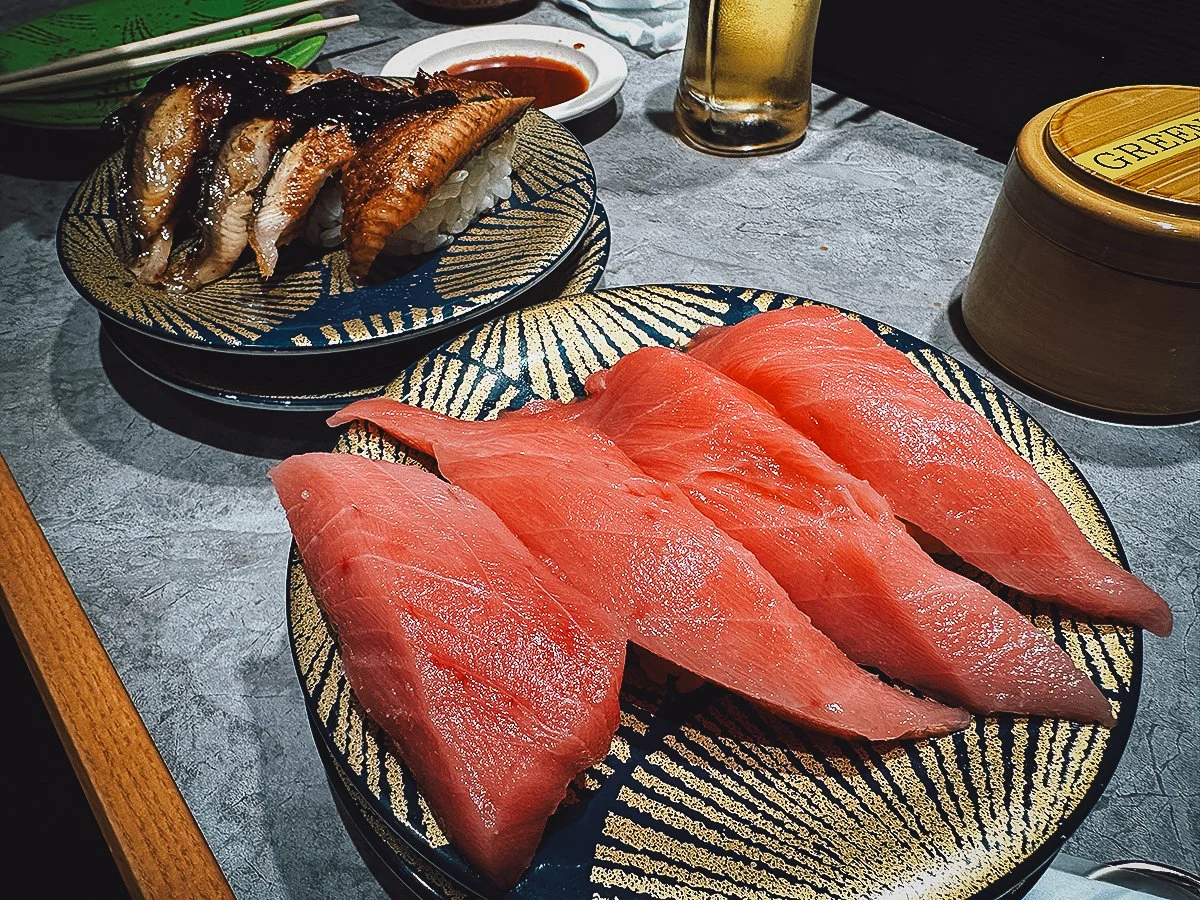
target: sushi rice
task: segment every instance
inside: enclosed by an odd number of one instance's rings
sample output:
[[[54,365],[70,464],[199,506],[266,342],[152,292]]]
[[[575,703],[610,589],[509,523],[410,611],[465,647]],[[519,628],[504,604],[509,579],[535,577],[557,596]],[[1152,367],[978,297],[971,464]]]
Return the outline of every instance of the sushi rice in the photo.
[[[382,252],[399,256],[426,253],[446,246],[480,216],[512,195],[512,159],[517,143],[516,129],[511,129],[468,160],[464,167],[453,172],[433,194],[418,215],[389,238]],[[343,207],[343,192],[339,181],[330,179],[316,198],[306,224],[305,237],[310,243],[332,248],[342,242],[341,226]]]

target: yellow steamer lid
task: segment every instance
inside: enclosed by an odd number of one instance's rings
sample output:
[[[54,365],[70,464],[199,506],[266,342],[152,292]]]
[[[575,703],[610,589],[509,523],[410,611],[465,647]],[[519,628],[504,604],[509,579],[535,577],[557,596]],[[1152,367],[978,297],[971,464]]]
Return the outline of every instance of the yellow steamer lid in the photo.
[[[1063,248],[1107,266],[1153,278],[1200,284],[1200,86],[1136,86],[1107,89],[1068,101],[1037,115],[1022,131],[1015,150],[1015,161],[1029,178],[1006,178],[1004,192],[1018,214],[1033,228]]]

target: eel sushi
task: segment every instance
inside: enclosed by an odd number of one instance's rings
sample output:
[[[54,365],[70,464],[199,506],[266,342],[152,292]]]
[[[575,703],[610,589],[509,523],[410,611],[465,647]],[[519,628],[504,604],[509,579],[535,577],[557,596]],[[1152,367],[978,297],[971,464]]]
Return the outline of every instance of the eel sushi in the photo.
[[[438,112],[460,105],[503,100],[506,106],[516,102],[503,97],[503,88],[493,83],[477,83],[439,73],[432,75],[422,72],[409,87],[382,79],[354,76],[352,83],[311,87],[293,100],[293,130],[299,137],[276,162],[253,215],[248,238],[263,277],[271,277],[278,262],[278,249],[302,234],[312,245],[334,247],[354,232],[342,226],[347,207],[337,174],[356,160],[371,154],[373,166],[381,165],[374,136],[387,126],[401,127],[412,140],[411,157],[401,170],[420,186],[429,185],[434,193],[417,202],[429,210],[389,245],[389,252],[401,255],[427,251],[448,242],[482,212],[511,193],[510,172],[516,134],[510,132],[502,139],[471,143],[472,134],[449,131]],[[463,138],[459,170],[444,171],[429,167],[428,155],[444,149],[438,142]],[[486,120],[489,106],[453,115],[450,122]],[[359,196],[355,200],[360,207],[375,198]],[[382,186],[397,188],[384,179]],[[372,215],[383,207],[372,207]]]
[[[204,184],[197,222],[200,233],[199,241],[178,264],[173,262],[164,279],[172,285],[189,291],[228,275],[247,246],[250,221],[253,213],[255,192],[268,172],[272,158],[291,133],[286,120],[264,117],[251,119],[232,128],[216,159],[211,176]]]
[[[195,219],[199,239],[185,255],[173,261],[163,280],[176,289],[191,290],[228,275],[247,246],[258,192],[278,156],[291,141],[298,116],[314,105],[308,93],[301,103],[293,96],[320,83],[338,80],[365,82],[362,76],[340,69],[323,74],[295,68],[289,75],[285,91],[273,102],[263,99],[262,114],[233,124],[206,172]]]
[[[402,254],[425,252],[446,244],[485,211],[511,193],[511,163],[516,137],[512,127],[533,103],[532,98],[499,97],[469,101],[422,116],[405,117],[387,123],[365,142],[360,152],[346,164],[342,178],[344,205],[342,230],[353,276],[364,277],[381,251]]]
[[[939,699],[983,713],[999,711],[1112,723],[1110,707],[1101,693],[1052,639],[983,586],[945,569],[929,558],[896,520],[886,500],[782,420],[768,403],[702,362],[669,348],[640,348],[587,380],[588,399],[568,404],[537,403],[538,414],[598,428],[651,477],[674,483],[720,528],[751,551],[815,625],[854,661],[876,668]]]
[[[270,471],[314,591],[336,631],[347,678],[367,713],[391,738],[454,847],[497,888],[511,887],[530,863],[547,822],[576,774],[605,757],[619,720],[618,696],[626,643],[622,629],[584,597],[552,575],[487,508],[467,494],[422,469],[345,454],[312,453],[287,459]]]
[[[118,207],[128,235],[129,266],[140,282],[157,284],[166,269],[175,238],[181,200],[195,189],[197,176],[227,120],[261,103],[268,103],[286,90],[293,67],[281,61],[235,53],[221,53],[185,60],[153,76],[137,98],[110,118],[109,125],[132,131],[126,145],[118,186]]]
[[[330,425],[363,418],[436,459],[442,474],[489,506],[529,548],[563,578],[625,623],[632,642],[668,661],[763,704],[786,718],[834,734],[878,740],[943,733],[965,726],[967,713],[905,694],[856,666],[809,622],[750,553],[704,518],[678,489],[646,476],[613,444],[598,433],[571,424],[512,414],[490,422],[466,422],[384,398],[354,403],[331,418]]]
[[[900,352],[888,346],[860,322],[827,308],[813,306],[763,312],[738,324],[702,333],[689,352],[767,399],[784,419],[857,477],[864,479],[889,500],[898,516],[933,536],[969,563],[1014,588],[1096,618],[1133,623],[1162,636],[1171,633],[1172,613],[1164,601],[1141,581],[1095,550],[1036,470],[1007,446],[982,416],[966,404],[952,400]]]
[[[260,272],[265,279],[273,274],[278,261],[278,248],[304,232],[306,219],[324,185],[358,154],[364,141],[386,123],[398,118],[419,122],[434,111],[460,103],[456,94],[446,89],[418,95],[379,80],[354,77],[325,80],[290,97],[286,117],[295,140],[278,156],[249,223],[247,239],[255,254]]]
[[[118,214],[123,226],[126,260],[138,281],[191,292],[230,273],[249,244],[264,279],[274,275],[281,247],[302,234],[319,247],[347,243],[354,275],[363,277],[380,251],[399,256],[421,253],[447,244],[482,213],[510,195],[516,121],[531,104],[532,98],[510,98],[501,85],[421,72],[411,84],[339,70],[323,74],[295,68],[279,60],[219,52],[187,60],[156,74],[138,96],[108,121],[127,136],[117,187]],[[353,161],[348,180],[355,187],[344,203],[338,174]],[[172,258],[173,248],[194,231],[196,239]],[[354,220],[343,229],[343,216]]]

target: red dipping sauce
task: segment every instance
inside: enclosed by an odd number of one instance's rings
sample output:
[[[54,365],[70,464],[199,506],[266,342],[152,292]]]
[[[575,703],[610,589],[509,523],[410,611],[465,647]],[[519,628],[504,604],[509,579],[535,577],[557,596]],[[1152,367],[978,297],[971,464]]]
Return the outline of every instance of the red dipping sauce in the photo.
[[[570,64],[556,59],[540,57],[510,56],[498,56],[454,64],[446,68],[449,74],[475,81],[492,81],[500,83],[514,96],[534,98],[534,106],[542,109],[565,102],[584,93],[589,88],[589,81],[582,71]]]

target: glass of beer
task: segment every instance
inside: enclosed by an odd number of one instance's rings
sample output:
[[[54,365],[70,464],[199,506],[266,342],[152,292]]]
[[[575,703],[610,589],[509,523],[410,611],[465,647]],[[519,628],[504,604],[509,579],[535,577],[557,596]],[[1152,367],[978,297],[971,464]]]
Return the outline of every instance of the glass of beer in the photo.
[[[812,56],[820,0],[690,0],[687,35],[680,81],[675,103],[676,118],[684,139],[703,150],[724,155],[762,154],[786,150],[801,141],[810,119]]]

